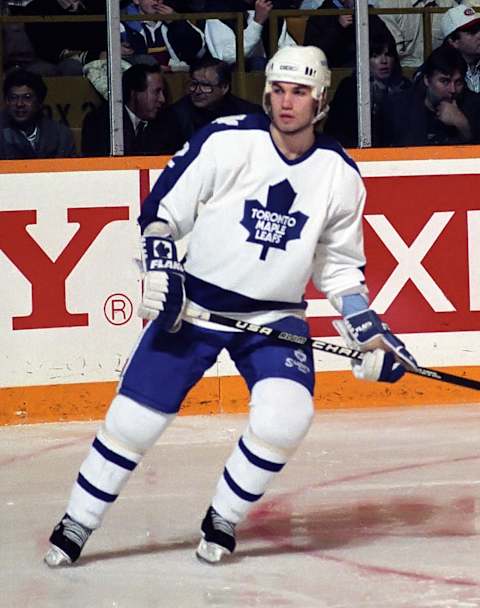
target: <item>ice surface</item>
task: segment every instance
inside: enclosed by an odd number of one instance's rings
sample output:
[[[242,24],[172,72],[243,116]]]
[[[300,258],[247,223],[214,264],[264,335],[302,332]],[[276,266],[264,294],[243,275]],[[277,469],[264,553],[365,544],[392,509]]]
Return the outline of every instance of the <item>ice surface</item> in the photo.
[[[143,461],[106,517],[105,526],[92,535],[77,566],[59,570],[49,570],[42,560],[52,528],[64,511],[70,489],[98,423],[49,424],[0,428],[0,607],[71,608],[218,608],[480,608],[480,547],[478,521],[480,514],[480,405],[319,412],[305,441],[262,500],[238,529],[238,550],[230,562],[208,567],[194,558],[201,520],[225,460],[246,422],[246,416],[179,417]]]

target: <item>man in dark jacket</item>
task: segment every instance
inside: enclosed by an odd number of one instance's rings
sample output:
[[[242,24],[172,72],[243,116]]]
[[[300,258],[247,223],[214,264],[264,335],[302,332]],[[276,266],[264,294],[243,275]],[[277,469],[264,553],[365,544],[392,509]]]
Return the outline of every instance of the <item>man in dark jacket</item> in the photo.
[[[467,89],[465,82],[467,66],[463,58],[451,47],[443,46],[434,50],[422,67],[422,74],[413,88],[388,99],[383,108],[380,119],[381,125],[380,144],[388,146],[455,145],[479,142],[480,110],[480,95]]]
[[[379,129],[378,120],[381,110],[387,99],[393,95],[397,95],[411,87],[411,82],[403,76],[397,51],[395,40],[391,34],[386,37],[378,32],[372,32],[369,39],[371,135],[373,147],[379,144]],[[324,128],[324,133],[332,136],[336,139],[345,147],[358,147],[358,111],[357,74],[355,69],[352,74],[343,79],[339,84],[330,105],[330,110]]]
[[[69,128],[62,124],[43,116],[42,108],[47,89],[41,77],[22,69],[16,69],[5,78],[3,89],[5,108],[0,114],[0,159],[26,159],[71,157],[76,155],[73,136]]]
[[[356,62],[356,38],[353,15],[328,16],[319,14],[308,18],[306,26],[304,44],[316,46],[322,49],[327,57],[329,67],[354,67]],[[369,26],[370,34],[380,35],[382,32],[385,38],[390,31],[378,15],[369,15]],[[320,9],[354,9],[354,0],[325,0]]]
[[[143,155],[166,154],[174,152],[167,142],[167,128],[162,112],[165,105],[165,82],[159,65],[138,64],[131,67],[124,72],[122,78],[124,107],[123,105],[123,115],[124,155]],[[109,115],[109,105],[105,102],[101,107],[86,115],[82,127],[82,156],[106,156],[110,154]]]
[[[190,80],[187,86],[187,94],[165,110],[164,119],[169,129],[169,140],[172,147],[177,151],[199,129],[215,119],[225,116],[263,112],[260,106],[236,96],[231,93],[231,67],[226,63],[220,60],[211,58],[205,58],[193,65],[190,71]]]

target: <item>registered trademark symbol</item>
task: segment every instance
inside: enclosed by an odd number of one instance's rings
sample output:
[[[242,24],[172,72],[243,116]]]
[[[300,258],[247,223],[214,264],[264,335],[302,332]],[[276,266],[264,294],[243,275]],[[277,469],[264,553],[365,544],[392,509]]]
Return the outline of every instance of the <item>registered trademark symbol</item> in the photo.
[[[104,304],[104,314],[107,321],[113,325],[118,326],[124,325],[131,319],[133,312],[133,304],[126,294],[116,293],[108,297]]]

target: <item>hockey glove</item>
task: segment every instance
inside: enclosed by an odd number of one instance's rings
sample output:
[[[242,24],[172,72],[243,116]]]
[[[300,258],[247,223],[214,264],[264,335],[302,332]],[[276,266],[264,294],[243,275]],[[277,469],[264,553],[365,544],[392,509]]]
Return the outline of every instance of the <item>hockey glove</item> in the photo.
[[[342,321],[334,321],[333,325],[338,332],[345,340],[348,346],[365,352],[363,361],[351,363],[355,377],[365,380],[389,382],[396,382],[405,374],[405,368],[416,369],[417,365],[416,361],[406,348],[404,343],[396,337],[373,310],[367,310],[346,316]]]
[[[148,320],[156,320],[160,327],[166,331],[176,331],[180,328],[183,309],[185,303],[184,272],[182,264],[178,261],[176,246],[172,239],[155,236],[142,236],[142,263],[145,274],[142,302],[139,307],[138,316]]]

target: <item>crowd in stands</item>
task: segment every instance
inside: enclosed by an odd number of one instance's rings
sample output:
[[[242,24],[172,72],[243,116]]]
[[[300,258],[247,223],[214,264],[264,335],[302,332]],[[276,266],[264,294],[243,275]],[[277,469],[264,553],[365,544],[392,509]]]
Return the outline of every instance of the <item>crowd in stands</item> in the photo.
[[[173,154],[201,127],[218,117],[263,111],[260,105],[232,93],[232,74],[237,66],[236,30],[238,19],[218,18],[215,13],[236,13],[243,27],[243,51],[246,73],[262,72],[271,53],[271,10],[354,9],[355,0],[119,0],[122,19],[120,37],[123,101],[124,154],[129,155]],[[106,0],[6,0],[0,3],[1,13],[16,16],[93,16],[93,21],[66,20],[3,24],[3,102],[0,114],[0,159],[44,158],[110,155],[107,65]],[[480,0],[369,0],[372,8],[417,8],[440,7],[448,10],[432,15],[432,53],[425,58],[422,14],[369,14],[369,39],[372,146],[412,146],[480,143],[480,12],[474,11]],[[303,27],[300,37],[288,17],[276,17],[277,46],[302,44],[318,46],[325,52],[330,68],[346,75],[333,89],[329,114],[319,128],[346,147],[358,146],[355,15],[343,13],[325,15],[322,11],[302,17]],[[69,127],[42,112],[50,77],[86,77],[98,93],[98,103],[84,116],[80,137],[75,139]],[[174,101],[169,96],[169,74],[183,72],[184,94]],[[186,13],[207,13],[200,19],[171,18]]]

